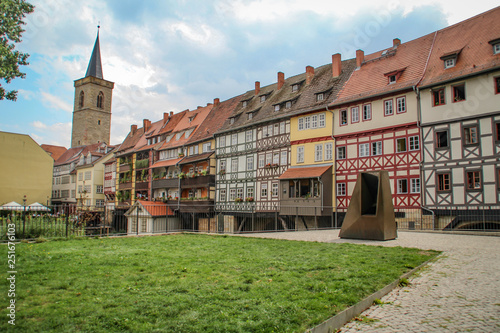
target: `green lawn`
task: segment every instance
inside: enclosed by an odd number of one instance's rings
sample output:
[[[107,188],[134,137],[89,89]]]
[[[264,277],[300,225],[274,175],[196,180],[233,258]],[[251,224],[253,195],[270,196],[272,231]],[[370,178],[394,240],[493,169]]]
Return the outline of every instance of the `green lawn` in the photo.
[[[205,235],[181,234],[166,236],[102,239],[81,239],[30,244],[18,244],[16,248],[17,279],[16,284],[16,331],[23,332],[107,332],[111,331],[156,332],[303,332],[391,282],[407,271],[434,256],[437,252],[421,251],[416,249],[376,247],[350,244],[335,244]],[[7,298],[7,247],[2,243],[0,250],[2,261],[0,277],[0,305],[4,311],[0,321],[0,331],[14,331],[6,316]]]

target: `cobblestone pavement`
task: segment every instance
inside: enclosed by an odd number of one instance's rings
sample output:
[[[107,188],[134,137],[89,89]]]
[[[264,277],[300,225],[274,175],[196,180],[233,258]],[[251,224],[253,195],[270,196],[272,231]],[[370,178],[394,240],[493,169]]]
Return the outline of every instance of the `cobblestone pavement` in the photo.
[[[408,286],[395,289],[381,299],[383,304],[370,307],[358,317],[361,321],[353,321],[345,325],[339,332],[493,332],[500,332],[500,237],[398,231],[398,239],[384,242],[374,241],[347,240],[338,238],[338,230],[255,234],[246,236],[339,243],[346,242],[374,245],[413,247],[424,249],[431,249],[443,251],[437,260],[429,264],[410,278]]]

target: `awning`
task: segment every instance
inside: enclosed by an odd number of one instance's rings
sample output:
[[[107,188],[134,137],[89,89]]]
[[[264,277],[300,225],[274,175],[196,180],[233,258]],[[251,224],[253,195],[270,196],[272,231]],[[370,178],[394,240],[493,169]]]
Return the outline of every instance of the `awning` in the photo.
[[[162,161],[157,162],[152,165],[151,168],[166,167],[175,165],[178,162],[184,158],[176,158],[178,159],[174,159]]]
[[[187,157],[183,159],[181,164],[184,164],[196,162],[205,160],[210,158],[210,156],[215,152],[206,152],[208,153],[204,153],[192,156]]]
[[[287,169],[279,178],[280,180],[293,179],[302,179],[317,178],[322,176],[326,172],[332,168],[332,166],[323,166],[319,167],[296,167]]]

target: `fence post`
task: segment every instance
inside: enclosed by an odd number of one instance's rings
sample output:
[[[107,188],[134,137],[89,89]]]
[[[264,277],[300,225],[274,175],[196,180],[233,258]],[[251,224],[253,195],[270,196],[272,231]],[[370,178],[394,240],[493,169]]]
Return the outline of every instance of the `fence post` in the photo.
[[[68,238],[69,220],[69,206],[66,205],[64,210],[63,208],[63,210],[65,213],[66,234],[66,238]]]
[[[23,238],[25,238],[25,230],[26,214],[26,206],[24,203],[23,218]]]
[[[278,218],[278,209],[279,208],[275,207],[275,222],[276,230],[277,232]],[[286,229],[285,230],[286,232]]]

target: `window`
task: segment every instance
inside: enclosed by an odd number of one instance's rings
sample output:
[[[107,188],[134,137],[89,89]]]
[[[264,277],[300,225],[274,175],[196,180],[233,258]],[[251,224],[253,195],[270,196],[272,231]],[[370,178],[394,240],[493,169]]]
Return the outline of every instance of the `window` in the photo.
[[[367,104],[363,105],[363,121],[370,120],[371,120],[371,104]]]
[[[247,131],[246,132],[246,141],[249,142],[253,140],[253,131],[251,130]]]
[[[287,151],[283,151],[282,150],[281,155],[280,165],[285,166],[288,164],[288,156]]]
[[[454,67],[456,62],[456,58],[447,58],[449,59],[444,59],[444,67],[445,69]]]
[[[292,92],[294,92],[298,91],[299,87],[299,84],[293,84],[291,88],[292,90]]]
[[[81,91],[79,97],[79,106],[82,107],[84,106],[84,93],[85,92]]]
[[[269,136],[273,136],[273,125],[268,125],[268,134]],[[275,134],[277,134],[276,132]]]
[[[481,172],[479,171],[468,171],[466,172],[467,186],[467,190],[476,190],[481,189]]]
[[[292,105],[292,102],[291,101],[287,101],[285,104],[285,109],[290,109]]]
[[[233,159],[231,162],[231,172],[238,172],[238,159]]]
[[[370,144],[368,143],[362,143],[364,144],[359,144],[359,157],[365,157],[370,156]]]
[[[312,115],[311,118],[311,128],[314,129],[318,127],[318,115]]]
[[[372,142],[372,156],[382,155],[382,141],[378,141],[376,142]]]
[[[304,129],[310,129],[310,117],[308,116],[309,117],[305,117],[304,120]]]
[[[230,120],[230,124],[234,124],[235,120],[235,117],[231,117]]]
[[[450,173],[443,173],[437,175],[438,182],[437,187],[437,191],[450,191]]]
[[[204,153],[206,152],[210,152],[211,150],[211,144],[209,141],[208,143],[204,143],[202,147]]]
[[[86,171],[85,174],[85,180],[91,180],[91,171]]]
[[[243,188],[237,188],[237,194],[236,196],[241,199],[243,199]]]
[[[226,189],[221,189],[219,193],[219,200],[223,202],[226,201]]]
[[[280,110],[280,105],[278,104],[274,106],[274,111],[276,112]]]
[[[236,197],[236,189],[230,189],[229,199],[230,201],[234,201]]]
[[[432,92],[433,96],[433,102],[434,106],[443,105],[445,104],[445,89],[443,88],[439,89]]]
[[[333,158],[333,143],[325,143],[325,160],[332,160]]]
[[[285,122],[281,122],[279,128],[280,128],[280,132],[281,134],[285,134],[285,126],[286,128]]]
[[[449,147],[448,140],[448,131],[446,130],[444,131],[437,131],[436,134],[436,148],[447,148]]]
[[[247,157],[247,171],[253,171],[254,169],[254,160],[252,156],[251,157]]]
[[[263,155],[259,155],[258,167],[261,168],[263,168],[265,165],[265,155],[261,154]]]
[[[267,153],[266,156],[266,164],[271,164],[272,162],[272,155],[271,153]]]
[[[105,201],[102,199],[97,199],[96,202],[96,206],[99,207],[103,207],[105,205]]]
[[[262,185],[261,183],[261,197],[266,198],[267,198],[267,190],[268,188],[267,183],[263,183]]]
[[[219,138],[219,143],[220,147],[225,147],[226,145],[226,138],[227,137],[223,136]]]
[[[473,126],[469,127],[464,127],[463,130],[464,145],[469,145],[478,144],[478,131],[477,126]]]
[[[316,95],[316,101],[320,101],[324,100],[324,94],[322,93],[320,93]]]
[[[97,97],[97,108],[101,108],[102,110],[103,106],[103,103],[104,95],[102,91],[100,92],[99,93]]]
[[[273,183],[272,186],[272,197],[278,197],[278,193],[279,185],[278,183]]]
[[[303,163],[304,161],[304,146],[298,146],[297,149],[297,163]]]
[[[315,160],[316,162],[324,160],[323,159],[323,144],[316,144],[315,147]]]
[[[405,97],[400,97],[396,99],[397,105],[397,113],[402,113],[406,112],[406,101]]]
[[[409,144],[409,150],[411,151],[415,150],[419,150],[419,136],[412,136],[408,138]]]
[[[341,126],[346,125],[348,124],[347,119],[347,110],[341,110],[340,113],[340,124]]]
[[[249,112],[247,115],[247,120],[249,120],[253,119],[253,112]]]
[[[351,121],[352,123],[356,123],[359,122],[359,107],[352,107],[351,110]]]
[[[384,112],[385,116],[388,116],[393,114],[393,99],[384,101]]]
[[[398,153],[401,152],[405,152],[407,151],[406,142],[406,138],[398,138],[400,139],[396,139],[396,150]]]
[[[226,160],[221,160],[220,163],[220,170],[218,171],[226,171]]]
[[[324,128],[326,125],[326,118],[325,113],[321,113],[320,115],[319,113],[319,118],[318,127],[320,128]]]
[[[337,147],[337,159],[346,159],[346,147],[344,146],[340,146],[342,147]]]
[[[346,183],[337,183],[337,196],[345,196],[346,194]]]
[[[237,145],[238,143],[238,138],[237,134],[232,134],[231,139],[232,145]]]
[[[82,185],[78,185],[78,193],[82,193],[83,189],[83,186]]]
[[[254,188],[252,187],[248,187],[247,190],[247,196],[245,197],[249,198],[253,198],[254,196]]]
[[[414,178],[410,179],[410,186],[411,184],[410,191],[412,193],[420,193],[420,178]]]
[[[83,172],[80,172],[78,175],[78,180],[81,181],[83,180]]]
[[[265,102],[266,98],[266,95],[262,95],[261,97],[260,95],[260,101],[261,103]]]
[[[298,129],[299,131],[304,129],[304,118],[299,118],[298,121]]]
[[[496,122],[495,125],[495,141],[500,141],[500,122]]]
[[[500,77],[497,77],[493,80],[495,80],[495,92],[496,94],[500,94]]]
[[[97,185],[96,188],[96,193],[98,194],[102,194],[103,192],[103,185]]]
[[[456,102],[464,101],[466,99],[465,92],[465,85],[463,84],[461,85],[454,86],[452,87],[453,97],[453,101]]]
[[[267,130],[267,126],[264,126],[262,129],[262,136],[263,138],[269,136]]]
[[[274,135],[278,135],[280,133],[279,130],[279,124],[277,123],[275,124],[274,125]]]
[[[279,165],[277,164],[279,164],[279,153],[277,152],[276,151],[273,155],[273,164]]]
[[[397,182],[397,193],[399,194],[403,194],[408,193],[408,183],[407,179],[398,179]]]
[[[246,107],[248,104],[248,100],[244,100],[246,101],[242,101],[242,107]]]
[[[496,54],[500,54],[500,42],[499,42],[495,44],[493,44],[493,53]]]

